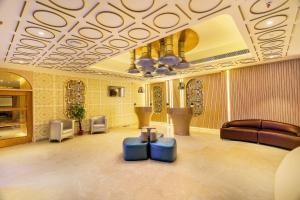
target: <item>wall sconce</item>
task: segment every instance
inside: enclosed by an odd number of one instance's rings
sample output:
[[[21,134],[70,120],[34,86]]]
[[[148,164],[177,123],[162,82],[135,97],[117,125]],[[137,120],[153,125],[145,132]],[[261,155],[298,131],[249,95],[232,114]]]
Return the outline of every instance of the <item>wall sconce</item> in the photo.
[[[184,82],[179,82],[178,89],[179,90],[184,90],[185,89],[185,85]]]
[[[138,93],[144,93],[144,88],[143,87],[139,87],[138,89]]]

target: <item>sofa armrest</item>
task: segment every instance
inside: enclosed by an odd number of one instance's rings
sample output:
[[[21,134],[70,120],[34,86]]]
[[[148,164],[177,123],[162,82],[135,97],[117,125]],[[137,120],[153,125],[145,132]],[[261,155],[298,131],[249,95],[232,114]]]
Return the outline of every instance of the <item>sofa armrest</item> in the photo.
[[[229,122],[225,122],[222,126],[222,128],[228,128],[229,126]]]
[[[57,120],[52,120],[54,121],[50,121],[50,140],[55,139],[59,140],[61,139],[61,135],[63,131],[63,124],[62,122]]]

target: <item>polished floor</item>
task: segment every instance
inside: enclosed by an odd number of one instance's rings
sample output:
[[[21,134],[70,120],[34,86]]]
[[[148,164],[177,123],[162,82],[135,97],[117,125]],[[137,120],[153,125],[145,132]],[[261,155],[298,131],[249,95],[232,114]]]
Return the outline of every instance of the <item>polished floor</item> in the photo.
[[[176,136],[178,144],[178,158],[176,162],[170,164],[150,160],[134,162],[127,162],[122,160],[122,139],[128,136],[134,136],[138,134],[138,129],[128,127],[126,128],[116,128],[105,134],[85,135],[66,140],[61,143],[50,143],[46,141],[0,149],[0,200],[7,200],[105,200],[213,200],[273,200],[273,194],[274,174],[280,162],[288,151],[272,147],[248,143],[220,140],[216,131],[209,131],[197,129],[193,129],[190,137]],[[163,127],[161,131],[166,131]]]

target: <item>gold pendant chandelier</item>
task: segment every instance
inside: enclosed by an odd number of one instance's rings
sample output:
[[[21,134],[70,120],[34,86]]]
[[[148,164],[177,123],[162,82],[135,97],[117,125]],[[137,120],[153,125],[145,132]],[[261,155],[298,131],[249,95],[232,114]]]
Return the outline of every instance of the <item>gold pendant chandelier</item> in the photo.
[[[191,50],[197,46],[199,40],[197,33],[190,29],[187,29],[182,31],[153,42],[139,48],[135,49],[134,56],[131,56],[131,63],[129,68],[128,73],[136,73],[143,72],[143,77],[152,77],[156,75],[168,75],[168,76],[177,74],[175,70],[178,70],[190,67],[190,63],[185,59],[185,53]],[[134,59],[136,55],[140,55],[138,59]],[[136,65],[141,66],[141,68],[137,69]]]

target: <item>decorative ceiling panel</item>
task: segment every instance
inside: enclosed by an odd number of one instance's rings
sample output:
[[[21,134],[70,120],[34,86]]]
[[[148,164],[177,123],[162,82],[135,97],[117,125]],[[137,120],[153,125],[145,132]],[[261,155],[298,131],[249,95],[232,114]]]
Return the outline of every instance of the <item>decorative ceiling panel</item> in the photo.
[[[245,57],[224,58],[201,64],[181,72],[182,74],[193,73],[201,71],[209,71],[258,63],[288,56],[290,46],[295,46],[292,42],[293,30],[298,28],[296,24],[297,12],[299,16],[299,0],[251,0],[247,1],[241,0],[175,0],[171,1],[167,0],[106,0],[102,1],[96,0],[21,0],[17,1],[3,0],[0,10],[0,16],[5,26],[1,32],[1,45],[0,58],[2,64],[9,63],[25,67],[29,66],[102,75],[112,75],[126,77],[136,77],[122,72],[117,73],[107,68],[107,70],[92,69],[88,67],[95,64],[148,43],[205,21],[216,16],[227,14],[233,18],[248,47],[248,53]],[[300,49],[293,48],[293,55],[300,55]],[[199,36],[201,45],[201,34]]]

